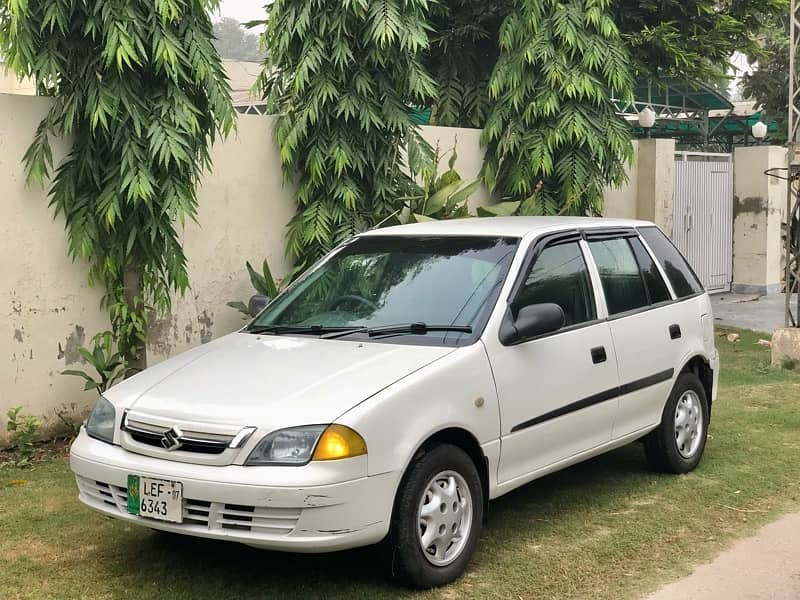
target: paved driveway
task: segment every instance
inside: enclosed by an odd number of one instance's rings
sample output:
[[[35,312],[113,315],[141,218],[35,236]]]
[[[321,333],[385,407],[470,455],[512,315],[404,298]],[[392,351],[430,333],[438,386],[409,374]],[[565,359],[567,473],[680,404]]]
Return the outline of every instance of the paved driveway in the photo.
[[[724,325],[771,333],[777,328],[784,327],[785,294],[779,294],[764,296],[759,296],[725,293],[711,295],[715,321],[716,325]]]
[[[800,596],[800,512],[787,516],[761,529],[755,536],[737,541],[733,547],[719,555],[713,562],[699,566],[690,576],[666,586],[645,600],[798,600]]]

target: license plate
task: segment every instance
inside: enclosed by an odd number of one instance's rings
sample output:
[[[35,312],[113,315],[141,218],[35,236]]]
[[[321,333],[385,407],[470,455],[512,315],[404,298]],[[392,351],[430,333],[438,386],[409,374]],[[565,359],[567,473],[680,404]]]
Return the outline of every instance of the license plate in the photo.
[[[177,523],[182,523],[182,483],[178,482],[148,478],[128,474],[128,513],[152,519]]]

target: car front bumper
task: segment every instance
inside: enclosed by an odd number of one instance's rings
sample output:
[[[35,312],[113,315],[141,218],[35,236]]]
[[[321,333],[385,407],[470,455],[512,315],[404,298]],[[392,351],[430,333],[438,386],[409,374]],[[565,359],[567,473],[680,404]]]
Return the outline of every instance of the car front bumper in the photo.
[[[293,484],[288,481],[270,482],[270,467],[210,466],[168,461],[136,454],[117,446],[92,439],[82,430],[71,449],[70,464],[79,488],[79,499],[89,507],[109,516],[154,529],[200,537],[233,541],[267,549],[301,552],[327,552],[371,544],[380,541],[387,533],[399,474],[391,473],[359,477],[324,485],[310,485],[302,481],[304,467],[278,468],[283,480],[293,469],[299,483]],[[127,479],[129,474],[181,482],[183,486],[183,523],[171,523],[144,518],[127,512]],[[337,465],[325,465],[329,469],[336,469]]]

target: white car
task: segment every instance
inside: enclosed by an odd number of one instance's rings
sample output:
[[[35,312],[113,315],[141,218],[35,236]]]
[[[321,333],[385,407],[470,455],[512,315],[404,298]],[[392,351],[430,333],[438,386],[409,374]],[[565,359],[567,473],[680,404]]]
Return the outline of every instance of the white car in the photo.
[[[158,364],[112,388],[100,399],[72,447],[71,460],[82,502],[106,515],[158,530],[296,552],[324,552],[383,542],[392,575],[405,584],[424,588],[449,583],[463,572],[476,548],[489,501],[539,477],[642,438],[648,462],[660,470],[681,473],[695,469],[703,453],[719,372],[710,301],[694,273],[668,239],[652,223],[609,219],[510,217],[431,222],[370,231],[340,246],[268,305],[242,330]]]

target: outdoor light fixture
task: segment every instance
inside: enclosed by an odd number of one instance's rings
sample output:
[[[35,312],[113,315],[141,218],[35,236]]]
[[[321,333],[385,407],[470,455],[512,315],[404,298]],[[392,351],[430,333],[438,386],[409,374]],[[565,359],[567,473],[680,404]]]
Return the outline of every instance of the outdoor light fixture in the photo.
[[[638,113],[638,122],[641,127],[649,131],[655,124],[656,118],[656,113],[650,106],[646,106],[642,111]]]
[[[759,140],[763,139],[767,134],[768,130],[768,126],[760,120],[752,126],[751,130],[753,137]]]

